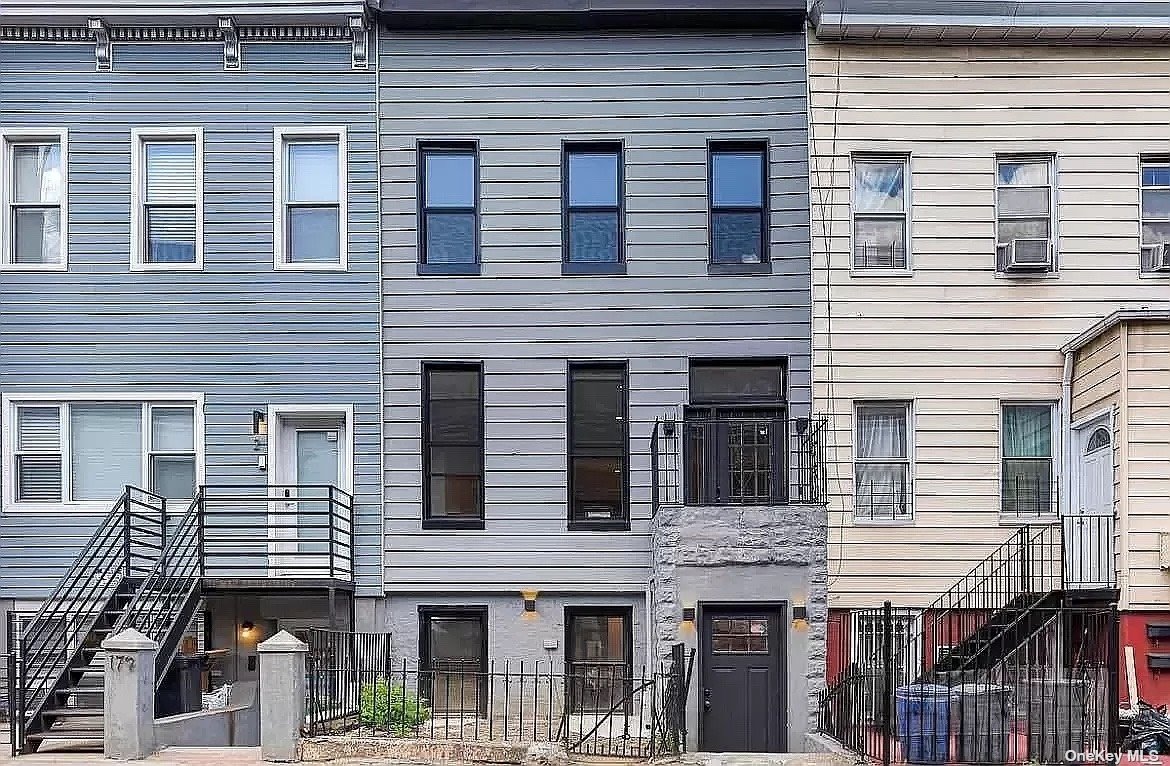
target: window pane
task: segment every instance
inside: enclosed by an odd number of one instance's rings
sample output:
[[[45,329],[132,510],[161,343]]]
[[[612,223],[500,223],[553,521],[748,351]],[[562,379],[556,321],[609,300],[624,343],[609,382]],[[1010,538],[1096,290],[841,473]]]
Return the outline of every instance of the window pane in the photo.
[[[60,444],[60,416],[58,407],[18,407],[17,412],[17,449],[21,451],[58,451]]]
[[[190,499],[194,497],[196,480],[195,473],[195,456],[152,456],[151,461],[151,469],[150,490],[169,499]]]
[[[167,207],[163,208],[148,207],[146,211],[147,245],[146,261],[150,263],[194,263],[196,259],[196,211],[194,207],[184,208]]]
[[[903,217],[874,219],[854,218],[854,267],[859,268],[906,268],[905,235],[905,221]]]
[[[475,370],[428,370],[428,382],[427,433],[430,440],[437,443],[454,444],[479,444],[481,430],[481,421],[479,383],[479,373]]]
[[[778,364],[696,364],[691,367],[690,382],[690,398],[693,403],[706,402],[726,402],[783,401],[783,366]]]
[[[195,146],[193,141],[170,141],[145,143],[146,195],[146,203],[180,203],[193,201],[195,196]]]
[[[1004,513],[1025,516],[1037,516],[1051,513],[1056,510],[1053,502],[1055,495],[1052,460],[1048,459],[1005,459],[1003,463],[1002,508]]]
[[[60,208],[14,208],[13,256],[15,264],[61,264]]]
[[[16,455],[16,500],[21,501],[62,501],[62,474],[61,457],[57,455],[30,455]]]
[[[620,457],[574,457],[571,459],[573,476],[573,518],[586,520],[595,519],[602,520],[623,518],[623,471],[624,459]]]
[[[1038,457],[1051,457],[1053,453],[1051,432],[1052,418],[1052,408],[1047,405],[1008,405],[1003,408],[1002,418],[1003,428],[1003,456],[1009,458]]]
[[[319,202],[328,203],[339,203],[339,170],[338,159],[339,147],[337,141],[296,141],[287,144],[287,201],[293,203]]]
[[[70,408],[71,472],[74,500],[112,501],[119,497],[125,485],[142,486],[142,442],[141,405],[73,404]]]
[[[857,409],[857,457],[862,458],[906,458],[908,454],[907,415],[906,407],[899,405],[867,405]]]
[[[475,155],[471,153],[454,153],[444,152],[426,154],[424,171],[426,184],[424,204],[429,207],[475,208]]]
[[[570,152],[568,159],[568,197],[570,206],[617,206],[619,198],[619,159],[617,153]]]
[[[1144,164],[1142,167],[1142,186],[1170,186],[1170,164]]]
[[[1047,216],[1051,213],[1050,204],[1050,190],[1046,188],[1035,189],[1029,188],[1005,188],[999,190],[998,199],[998,208],[1000,216]]]
[[[1049,219],[1025,219],[1002,221],[998,222],[998,243],[1008,243],[1015,239],[1045,239],[1049,237]]]
[[[614,263],[619,261],[618,245],[619,235],[618,213],[590,213],[570,212],[569,217],[569,258],[570,262]]]
[[[998,180],[1001,185],[1030,186],[1040,186],[1047,185],[1049,180],[1049,162],[999,162],[998,167]]]
[[[855,515],[866,517],[894,518],[908,514],[910,497],[908,476],[909,468],[907,464],[857,463],[855,467]]]
[[[604,660],[624,662],[627,654],[626,639],[626,619],[618,615],[575,615],[571,618],[570,633],[570,657],[572,661]]]
[[[570,367],[571,385],[572,438],[574,448],[588,447],[607,447],[622,450],[625,443],[625,420],[626,398],[622,373],[616,370]]]
[[[479,518],[482,492],[481,451],[477,447],[433,446],[429,448],[430,513],[431,517],[464,517]]]
[[[712,154],[712,201],[715,206],[746,207],[763,207],[763,154],[757,151],[730,152],[726,151],[719,151]]]
[[[1142,193],[1142,218],[1170,218],[1170,190],[1144,190]]]
[[[740,263],[749,264],[762,262],[761,217],[758,213],[738,213],[716,212],[712,214],[713,236],[713,260],[717,263]]]
[[[1156,244],[1170,241],[1170,222],[1165,223],[1144,223],[1142,227],[1142,243],[1146,245]]]
[[[484,635],[482,621],[474,618],[438,617],[430,617],[429,622],[429,647],[431,661],[475,660],[474,666],[466,668],[470,671],[479,669],[479,663],[483,658]]]
[[[13,147],[14,180],[15,188],[14,198],[16,203],[57,203],[61,201],[62,182],[60,144],[45,144],[43,145],[17,145]]]
[[[904,163],[900,161],[881,162],[868,161],[856,163],[854,167],[854,210],[858,212],[881,212],[900,213],[904,212]]]
[[[337,207],[288,207],[289,232],[288,259],[290,263],[340,263],[340,242],[339,211]]]
[[[189,408],[172,408],[152,407],[151,415],[152,450],[158,452],[193,452],[195,448],[194,427],[194,412]]]
[[[476,259],[475,213],[438,213],[432,212],[426,214],[426,224],[425,262],[434,264],[475,263]]]

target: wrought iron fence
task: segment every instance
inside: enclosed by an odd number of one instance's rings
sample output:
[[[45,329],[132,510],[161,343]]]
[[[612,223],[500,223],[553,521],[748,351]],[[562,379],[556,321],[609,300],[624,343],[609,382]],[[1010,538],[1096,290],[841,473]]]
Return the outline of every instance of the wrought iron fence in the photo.
[[[414,660],[391,656],[389,635],[313,630],[309,635],[307,732],[311,736],[342,732],[355,732],[371,736],[491,742],[561,742],[574,754],[643,758],[679,752],[685,741],[685,680],[679,659],[656,671],[633,671],[625,665],[508,660],[432,662],[424,666]]]

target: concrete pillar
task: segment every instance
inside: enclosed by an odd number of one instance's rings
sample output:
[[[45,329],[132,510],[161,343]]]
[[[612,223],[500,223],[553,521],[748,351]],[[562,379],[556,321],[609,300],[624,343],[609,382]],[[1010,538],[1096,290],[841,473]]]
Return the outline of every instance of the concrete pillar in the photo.
[[[158,644],[133,628],[104,639],[100,646],[105,652],[104,677],[104,753],[107,758],[126,760],[146,758],[154,753],[155,668]]]
[[[281,631],[274,636],[258,645],[257,650],[260,656],[260,738],[262,760],[276,762],[300,761],[300,731],[305,719],[307,645],[286,631]]]

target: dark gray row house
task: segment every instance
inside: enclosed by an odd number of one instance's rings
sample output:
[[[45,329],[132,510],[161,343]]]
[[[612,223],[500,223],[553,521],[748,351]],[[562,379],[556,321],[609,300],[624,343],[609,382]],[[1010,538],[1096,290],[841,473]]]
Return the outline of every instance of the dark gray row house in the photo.
[[[0,604],[9,615],[8,648],[29,654],[30,746],[63,734],[54,701],[96,633],[137,626],[173,652],[182,644],[224,650],[212,680],[254,680],[257,643],[281,629],[327,628],[391,633],[394,657],[487,670],[502,659],[614,668],[624,676],[661,665],[677,642],[698,649],[688,711],[690,746],[711,750],[801,750],[824,674],[825,538],[819,420],[810,413],[810,252],[804,10],[799,1],[494,2],[294,0],[234,4],[12,0],[0,8],[0,447]]]

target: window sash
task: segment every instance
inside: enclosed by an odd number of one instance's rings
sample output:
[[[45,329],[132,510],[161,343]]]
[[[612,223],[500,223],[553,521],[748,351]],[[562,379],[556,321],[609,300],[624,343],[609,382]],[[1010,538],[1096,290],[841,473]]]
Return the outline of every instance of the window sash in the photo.
[[[866,402],[855,405],[853,464],[853,486],[854,517],[862,519],[891,520],[907,519],[913,516],[913,421],[910,404],[905,402]],[[876,449],[886,445],[876,445],[872,451],[863,448],[862,424],[867,410],[883,411],[881,416],[891,416],[896,409],[900,422],[893,426],[900,431],[890,449],[882,451]],[[879,480],[876,489],[873,475],[887,474],[888,478]]]
[[[484,488],[485,484],[484,453],[483,376],[481,365],[423,364],[423,382],[422,452],[423,466],[423,521],[456,524],[469,522],[482,523],[484,516]],[[432,409],[444,406],[452,401],[475,402],[476,422],[472,428],[457,429],[475,436],[434,436],[433,424]],[[433,481],[456,475],[475,482],[474,493],[475,514],[461,512],[459,508],[437,508],[433,490]],[[475,375],[475,396],[446,396],[439,399],[433,395],[431,376],[435,373],[459,373]],[[473,449],[479,458],[473,473],[435,468],[432,451],[446,449]]]
[[[1054,225],[1055,219],[1055,183],[1052,158],[1018,157],[1000,157],[996,162],[996,245],[1009,244],[1000,235],[1001,224],[1012,222],[1045,222],[1047,234],[1044,238],[1052,241],[1055,237]],[[1001,193],[1005,190],[1045,190],[1048,196],[1048,210],[1042,215],[1034,213],[1009,213],[1004,210],[1001,200]],[[1005,183],[1001,178],[1000,167],[1012,164],[1045,164],[1047,182],[1043,184],[1031,183]]]
[[[1166,243],[1170,243],[1170,209],[1165,216],[1153,215],[1147,211],[1146,200],[1146,192],[1160,192],[1170,196],[1170,177],[1165,184],[1151,183],[1146,183],[1145,178],[1147,168],[1170,168],[1170,158],[1143,159],[1139,166],[1140,179],[1139,193],[1140,205],[1140,245],[1144,247]],[[1158,233],[1148,237],[1148,229],[1161,229],[1163,233]]]
[[[10,138],[3,141],[6,161],[1,166],[6,166],[6,178],[2,179],[3,189],[0,195],[6,208],[0,221],[0,230],[6,230],[4,253],[0,253],[0,263],[27,268],[60,267],[65,261],[65,210],[67,162],[61,138],[41,139]],[[40,185],[36,199],[20,199],[18,193],[19,182],[16,158],[18,150],[29,148],[51,151],[56,148],[57,160],[57,188],[46,193],[46,181],[43,170],[39,179]],[[40,211],[47,214],[56,213],[57,229],[54,242],[44,237],[45,232],[42,228],[40,260],[18,260],[17,218],[21,211]]]
[[[629,517],[629,490],[628,483],[629,461],[629,412],[628,369],[626,365],[570,363],[569,367],[567,399],[568,438],[567,442],[569,517],[573,522],[625,522]],[[612,441],[581,441],[577,433],[586,425],[578,420],[583,413],[574,405],[577,383],[585,381],[612,384],[617,394],[620,426]],[[590,499],[579,497],[582,489],[575,477],[578,465],[591,460],[613,460],[616,466],[618,501],[616,509],[611,507],[608,518],[602,519],[588,509]],[[611,487],[607,484],[585,487],[597,491],[597,502]]]
[[[418,260],[420,264],[445,265],[465,265],[478,263],[480,256],[478,212],[479,204],[479,164],[478,149],[470,145],[432,146],[422,146],[418,154],[416,173],[418,181]],[[428,160],[434,157],[465,157],[470,159],[472,177],[471,182],[472,196],[470,205],[438,202],[429,202],[431,177],[427,172]],[[430,222],[431,216],[458,215],[471,216],[473,237],[470,256],[456,259],[445,258],[432,261],[429,243]]]
[[[711,144],[708,151],[708,197],[710,252],[710,263],[726,265],[760,265],[770,262],[768,246],[770,240],[767,212],[769,196],[769,166],[767,146],[752,142],[746,144],[728,143]],[[718,182],[716,175],[717,157],[725,155],[757,154],[760,160],[759,204],[722,204],[716,202],[716,189]],[[757,217],[759,233],[757,238],[758,260],[746,261],[732,257],[722,257],[723,250],[716,234],[716,219],[722,215],[751,215]]]

